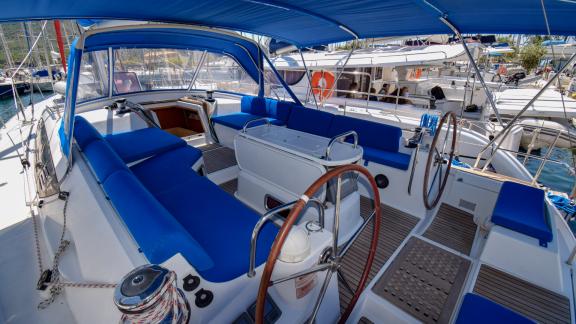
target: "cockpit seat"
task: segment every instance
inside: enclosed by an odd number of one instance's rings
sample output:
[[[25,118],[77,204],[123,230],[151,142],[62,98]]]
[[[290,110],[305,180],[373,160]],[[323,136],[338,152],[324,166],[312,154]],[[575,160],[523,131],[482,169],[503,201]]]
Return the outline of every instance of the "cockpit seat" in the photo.
[[[199,272],[205,279],[215,282],[223,282],[231,280],[247,272],[249,265],[250,242],[252,231],[256,223],[260,219],[260,215],[247,207],[206,178],[199,175],[191,169],[191,164],[181,163],[186,157],[186,153],[175,150],[152,158],[132,167],[132,171],[149,192],[155,197],[202,247],[214,263],[213,267]],[[258,240],[256,259],[256,266],[265,262],[278,230],[273,224],[269,223],[262,228]]]
[[[201,151],[191,146],[177,147],[155,155],[128,168],[113,146],[108,143],[108,138],[103,138],[93,126],[81,117],[76,117],[74,136],[84,155],[107,196],[141,250],[151,263],[162,263],[177,253],[181,254],[205,279],[216,282],[226,282],[248,272],[249,264],[250,241],[253,228],[260,218],[258,214],[244,205],[206,178],[197,174],[191,167],[202,157]],[[256,257],[257,267],[265,262],[278,230],[273,224],[269,223],[262,228],[259,236]]]
[[[75,117],[74,134],[75,140],[82,151],[92,142],[96,140],[105,140],[114,150],[125,163],[130,163],[181,147],[187,146],[186,142],[180,138],[162,130],[157,128],[146,128],[128,132],[108,135],[104,137],[85,119],[80,116]]]
[[[290,113],[292,103],[251,96],[244,96],[241,100],[241,112],[215,116],[210,119],[213,123],[218,124],[237,130],[242,129],[248,121],[265,118],[272,124],[280,126],[284,126]],[[261,122],[250,125],[253,126],[261,125],[265,122]]]
[[[540,245],[545,246],[553,240],[553,234],[551,230],[548,216],[545,205],[545,196],[543,190],[514,182],[504,182],[501,187],[491,220],[495,224],[537,239],[539,240]]]
[[[122,159],[125,163],[130,163],[172,150],[178,148],[187,146],[186,142],[180,138],[156,127],[151,127],[123,133],[113,134],[105,136],[106,141],[110,144]]]
[[[461,306],[455,324],[462,324],[501,323],[507,323],[530,324],[535,322],[509,309],[481,296],[471,293],[467,293],[465,296]]]
[[[411,155],[399,152],[399,145],[402,134],[402,130],[397,127],[365,120],[343,116],[335,115],[331,123],[328,133],[330,138],[352,130],[358,134],[359,145],[363,147],[363,159],[367,162],[372,162],[403,170],[408,170],[411,159]],[[348,141],[353,140],[349,137]]]

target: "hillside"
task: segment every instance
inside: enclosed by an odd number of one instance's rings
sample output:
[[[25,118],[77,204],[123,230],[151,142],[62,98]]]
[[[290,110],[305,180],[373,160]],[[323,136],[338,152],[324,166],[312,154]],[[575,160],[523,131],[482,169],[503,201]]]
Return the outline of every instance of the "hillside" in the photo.
[[[9,48],[14,64],[19,64],[25,56],[28,51],[28,46],[26,40],[23,23],[6,23],[1,24],[7,44]],[[64,45],[66,48],[66,56],[68,53],[68,45],[74,37],[74,34],[78,33],[76,25],[74,21],[61,21],[62,29],[62,33],[64,38],[68,37],[68,40],[64,39]],[[53,51],[58,52],[55,29],[51,21],[46,24],[46,32],[49,40],[48,51]],[[38,21],[28,23],[30,34],[30,44],[32,44],[39,33],[44,22]],[[44,47],[46,43],[41,39],[38,44],[37,56],[44,65],[46,61],[44,53]],[[3,45],[0,42],[0,69],[7,68],[7,62]]]

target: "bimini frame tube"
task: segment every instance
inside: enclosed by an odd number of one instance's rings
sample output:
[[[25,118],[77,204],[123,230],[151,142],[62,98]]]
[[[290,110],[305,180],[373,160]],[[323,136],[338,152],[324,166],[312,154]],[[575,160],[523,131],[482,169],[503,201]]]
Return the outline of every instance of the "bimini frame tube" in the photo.
[[[303,105],[289,86],[274,66],[266,54],[262,51],[262,55],[266,61],[269,65],[276,77],[288,93],[295,103],[301,106]]]
[[[310,92],[313,97],[316,109],[319,109],[317,100],[313,90],[312,79],[310,72],[307,67],[306,62],[301,49],[299,47],[298,50],[303,63],[304,69],[305,67],[307,77],[308,79]]]
[[[546,89],[558,79],[564,70],[574,62],[576,57],[576,53],[575,52],[565,64],[538,92],[524,107],[519,113],[515,115],[513,119],[509,122],[501,132],[497,133],[491,141],[479,152],[474,165],[474,168],[477,168],[481,159],[483,153],[490,147],[499,139],[506,136],[510,131],[514,124],[529,107],[543,94]],[[486,161],[485,169],[487,165],[491,162],[494,155],[494,153],[491,158]],[[497,149],[501,146],[502,141],[501,140],[497,147]]]
[[[475,71],[476,76],[482,85],[495,114],[498,121],[501,126],[505,126],[504,125],[498,110],[494,101],[494,99],[490,90],[487,86],[473,57],[464,39],[458,29],[449,21],[444,17],[438,18],[445,24],[457,35],[460,40],[471,63]]]

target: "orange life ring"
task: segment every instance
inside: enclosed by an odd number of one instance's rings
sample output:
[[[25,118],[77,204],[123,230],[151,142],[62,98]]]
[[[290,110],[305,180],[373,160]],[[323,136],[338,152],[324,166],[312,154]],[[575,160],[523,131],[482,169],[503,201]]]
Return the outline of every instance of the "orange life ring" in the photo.
[[[508,72],[506,67],[504,65],[500,65],[498,69],[497,73],[501,75],[507,75]]]
[[[422,75],[422,70],[423,69],[420,68],[416,69],[415,74],[415,79],[419,79]]]
[[[335,79],[334,75],[330,72],[321,71],[313,72],[311,83],[312,81],[312,90],[315,96],[319,96],[319,100],[326,100],[332,96],[332,89],[334,85]]]

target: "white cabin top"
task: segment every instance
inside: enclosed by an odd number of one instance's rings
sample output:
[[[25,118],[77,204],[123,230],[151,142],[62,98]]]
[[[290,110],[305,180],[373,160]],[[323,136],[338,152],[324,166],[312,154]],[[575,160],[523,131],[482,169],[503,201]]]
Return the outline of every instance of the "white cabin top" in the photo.
[[[354,68],[361,67],[385,67],[431,65],[441,65],[445,62],[468,61],[463,47],[459,44],[453,45],[402,46],[401,45],[374,49],[361,49],[354,51],[347,63],[346,67]],[[308,68],[319,68],[332,69],[343,66],[349,53],[349,50],[339,50],[341,51],[323,52],[309,52],[303,53]],[[275,57],[271,60],[275,67],[280,70],[299,69],[303,69],[302,59],[299,53]]]

